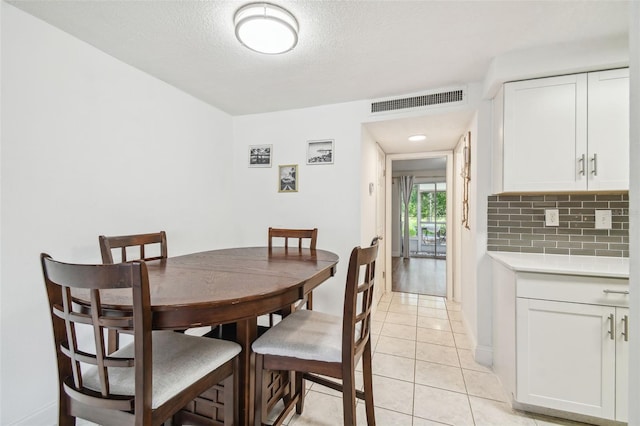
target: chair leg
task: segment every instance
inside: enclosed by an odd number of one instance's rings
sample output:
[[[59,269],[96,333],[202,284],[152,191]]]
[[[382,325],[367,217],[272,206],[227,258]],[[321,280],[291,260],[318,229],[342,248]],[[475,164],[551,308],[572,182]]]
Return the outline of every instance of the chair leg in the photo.
[[[304,377],[304,372],[294,372],[295,378],[295,389],[294,398],[296,393],[298,396],[298,400],[296,404],[296,413],[300,415],[303,411],[304,407],[304,402],[306,391],[306,387]]]
[[[254,408],[254,426],[262,426],[262,420],[263,414],[266,418],[267,413],[263,413],[263,378],[264,374],[263,365],[263,355],[259,354],[255,354],[255,385]]]
[[[371,342],[370,338],[365,345],[363,356],[363,369],[364,389],[367,424],[369,426],[375,426],[375,415],[373,394],[372,371]]]
[[[355,380],[354,367],[352,364],[348,369],[348,371],[343,371],[343,404],[344,426],[356,425],[355,409],[356,405],[356,397]],[[345,366],[343,362],[343,369]]]

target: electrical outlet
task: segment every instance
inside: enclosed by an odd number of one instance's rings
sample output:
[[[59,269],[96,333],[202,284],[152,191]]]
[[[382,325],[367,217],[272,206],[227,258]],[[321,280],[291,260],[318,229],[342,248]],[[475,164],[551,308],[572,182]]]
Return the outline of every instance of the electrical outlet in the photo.
[[[548,227],[555,227],[559,226],[559,210],[557,209],[546,209],[545,212],[545,225]]]
[[[595,229],[612,229],[612,210],[595,210]]]

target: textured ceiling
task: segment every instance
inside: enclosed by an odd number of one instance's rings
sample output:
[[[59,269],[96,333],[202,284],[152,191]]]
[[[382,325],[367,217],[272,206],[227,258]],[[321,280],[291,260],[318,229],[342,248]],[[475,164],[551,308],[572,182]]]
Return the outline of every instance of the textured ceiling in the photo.
[[[385,1],[271,0],[295,14],[300,26],[299,42],[295,49],[283,55],[261,55],[244,48],[235,38],[232,21],[236,9],[251,1],[218,0],[214,1],[130,1],[18,0],[9,3],[65,31],[115,57],[233,115],[257,113],[399,95],[483,80],[492,58],[508,52],[551,44],[579,42],[626,34],[628,30],[628,1],[546,0],[542,1]]]

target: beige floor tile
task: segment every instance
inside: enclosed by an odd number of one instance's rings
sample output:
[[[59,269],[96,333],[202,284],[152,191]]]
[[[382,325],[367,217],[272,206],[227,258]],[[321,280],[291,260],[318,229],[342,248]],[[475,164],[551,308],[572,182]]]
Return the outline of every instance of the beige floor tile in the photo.
[[[463,319],[462,312],[460,311],[452,311],[448,310],[447,313],[450,320],[457,321],[462,321]]]
[[[402,339],[386,336],[380,336],[377,343],[375,351],[377,353],[382,353],[410,358],[414,359],[416,351],[416,344],[415,340],[410,340]]]
[[[441,426],[445,425],[445,423],[432,421],[430,420],[424,419],[417,417],[413,417],[414,421],[413,422],[413,426]]]
[[[415,377],[415,359],[402,357],[381,353],[374,354],[372,364],[373,374],[405,381],[413,382]]]
[[[376,424],[382,426],[388,425],[389,426],[413,426],[413,419],[412,415],[406,414],[401,413],[389,410],[379,407],[375,407],[375,416]],[[358,414],[357,422],[360,424],[360,410],[362,410],[364,417],[365,413],[364,402],[360,402],[357,410]],[[374,406],[376,402],[374,399]]]
[[[404,325],[410,325],[415,326],[417,323],[417,314],[404,314],[400,313],[388,312],[385,321],[389,323],[399,324]]]
[[[434,329],[444,331],[451,331],[450,321],[446,319],[433,318],[429,317],[419,316],[417,322],[418,327]]]
[[[403,293],[394,293],[392,300],[392,303],[397,303],[413,305],[417,305],[419,300],[417,294]]]
[[[414,383],[407,382],[400,380],[374,375],[373,377],[374,399],[374,406],[406,414],[412,414],[414,395]]]
[[[438,300],[427,300],[422,299],[418,300],[418,306],[422,307],[426,307],[440,309],[445,310],[446,308],[446,304],[444,301]]]
[[[473,354],[471,350],[458,348],[458,354],[461,366],[464,369],[472,370],[489,373],[493,373],[492,372],[491,368],[480,364],[475,361]]]
[[[458,333],[454,332],[453,335],[455,342],[455,346],[461,349],[473,349],[473,344],[471,340],[466,333]]]
[[[456,349],[452,347],[444,346],[421,342],[416,342],[416,359],[418,360],[448,365],[456,367],[460,367]]]
[[[387,316],[388,312],[386,311],[376,310],[376,311],[372,316],[372,321],[377,321],[384,322]]]
[[[424,307],[420,306],[418,308],[418,316],[430,317],[435,318],[446,319],[450,319],[446,310],[428,307]]]
[[[391,303],[390,301],[386,302],[381,302],[383,301],[379,302],[376,308],[377,310],[382,311],[388,311]]]
[[[468,394],[482,398],[491,399],[503,402],[507,401],[505,392],[495,374],[462,369]]]
[[[524,413],[513,410],[507,403],[501,402],[470,396],[469,399],[476,426],[514,425],[535,426],[536,424],[535,420],[531,418]]]
[[[454,338],[452,333],[448,331],[443,331],[429,328],[425,328],[417,327],[417,342],[423,342],[437,344],[441,345],[454,347],[455,343]]]
[[[414,305],[404,304],[395,304],[393,303],[389,305],[388,311],[391,312],[405,314],[413,315],[417,315],[418,311],[418,307]]]
[[[393,298],[394,293],[392,292],[388,292],[381,296],[380,301],[381,302],[390,302]]]
[[[446,309],[449,311],[462,311],[461,304],[457,302],[446,302]]]
[[[467,391],[466,390],[461,368],[417,360],[415,368],[415,383],[463,393]]]
[[[415,340],[416,338],[417,326],[412,326],[385,322],[380,332],[381,335],[411,340]]]
[[[527,413],[528,416],[535,420],[535,424],[539,426],[587,426],[591,424],[586,423],[553,417],[543,415],[534,413]]]
[[[469,426],[473,426],[473,420],[467,395],[417,384],[415,386],[415,395],[414,416],[451,425]]]
[[[421,295],[423,294],[419,295],[419,300],[429,300],[442,302],[446,302],[446,298],[441,296],[425,295]]]
[[[464,334],[467,332],[463,322],[459,321],[451,320],[450,323],[451,328],[453,332],[458,333]]]
[[[380,334],[381,331],[384,324],[384,321],[380,321],[374,320],[372,317],[371,326],[371,333],[376,334]]]
[[[343,424],[343,411],[342,398],[311,390],[307,394],[304,405],[304,409],[301,415],[296,414],[289,420],[288,424],[298,426],[334,426],[339,424]]]

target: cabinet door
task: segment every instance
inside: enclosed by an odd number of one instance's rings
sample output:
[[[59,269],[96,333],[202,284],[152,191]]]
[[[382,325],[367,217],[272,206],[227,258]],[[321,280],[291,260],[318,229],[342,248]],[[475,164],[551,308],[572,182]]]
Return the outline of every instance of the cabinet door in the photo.
[[[602,306],[519,298],[517,304],[517,400],[524,403],[603,418],[613,419],[615,414],[615,345],[614,334],[615,308]]]
[[[629,348],[628,335],[629,325],[628,321],[629,315],[629,308],[616,308],[616,401],[616,414],[615,418],[617,421],[628,422],[628,395],[629,379],[628,375],[629,359]]]
[[[628,190],[629,186],[629,70],[626,68],[589,73],[588,76],[588,190]]]
[[[504,113],[504,172],[503,179],[505,192],[514,191],[581,190],[587,189],[586,162],[587,74],[570,75],[509,83],[505,84]]]

